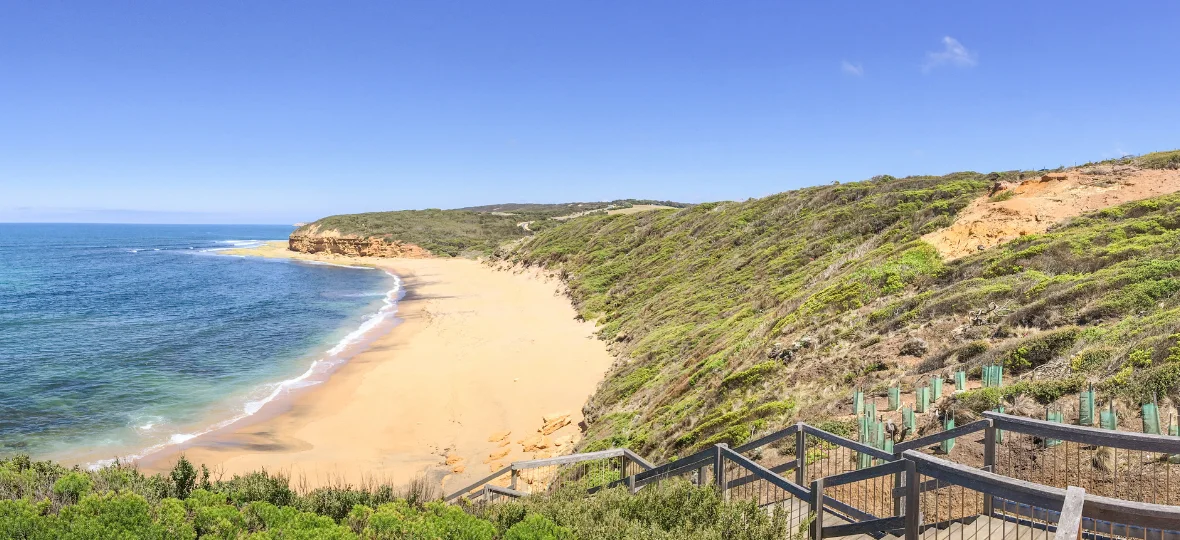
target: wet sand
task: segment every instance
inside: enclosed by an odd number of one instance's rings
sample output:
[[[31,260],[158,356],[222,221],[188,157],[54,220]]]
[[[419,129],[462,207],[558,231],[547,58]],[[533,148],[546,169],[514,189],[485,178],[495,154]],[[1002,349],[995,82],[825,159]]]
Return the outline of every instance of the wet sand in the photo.
[[[254,417],[144,458],[139,467],[149,472],[166,471],[182,452],[191,462],[204,464],[225,476],[261,469],[284,471],[309,487],[371,481],[404,483],[422,473],[451,490],[516,460],[568,453],[577,439],[582,407],[613,361],[603,342],[594,338],[592,323],[578,322],[559,281],[536,272],[497,270],[469,259],[384,259],[296,254],[285,250],[285,243],[272,243],[262,247],[228,251],[224,254],[291,258],[386,268],[402,278],[406,289],[397,314],[403,321],[331,375],[326,382],[291,394]]]

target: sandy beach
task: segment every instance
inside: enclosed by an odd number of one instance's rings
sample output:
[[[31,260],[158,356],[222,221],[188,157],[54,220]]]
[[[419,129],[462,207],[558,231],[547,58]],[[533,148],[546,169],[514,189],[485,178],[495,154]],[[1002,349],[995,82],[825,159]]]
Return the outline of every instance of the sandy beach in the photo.
[[[277,257],[382,267],[402,277],[407,292],[399,306],[400,323],[336,371],[326,382],[297,392],[254,417],[144,458],[139,467],[150,472],[167,470],[182,452],[191,462],[204,464],[228,477],[257,469],[281,470],[312,487],[331,483],[375,481],[403,483],[422,473],[449,490],[512,462],[570,452],[579,435],[581,408],[613,361],[603,342],[594,338],[592,323],[578,322],[559,281],[534,271],[500,271],[469,259],[386,259],[311,255],[289,252],[282,241],[256,248],[226,251],[227,255]]]

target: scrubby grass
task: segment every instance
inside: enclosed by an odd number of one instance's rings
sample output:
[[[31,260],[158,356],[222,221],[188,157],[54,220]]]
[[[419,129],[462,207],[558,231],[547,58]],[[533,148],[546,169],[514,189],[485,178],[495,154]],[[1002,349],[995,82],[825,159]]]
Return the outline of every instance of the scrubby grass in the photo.
[[[519,217],[469,211],[429,209],[419,210],[336,215],[323,218],[296,230],[293,234],[306,234],[312,231],[337,231],[341,234],[362,237],[374,237],[418,245],[436,255],[457,256],[467,252],[489,252],[503,242],[523,237],[530,234],[517,225]]]
[[[518,502],[479,508],[442,504],[423,481],[401,489],[386,485],[360,487],[340,486],[297,493],[284,476],[261,471],[225,481],[211,480],[183,459],[169,475],[145,476],[133,469],[118,465],[94,471],[69,470],[51,462],[34,462],[24,457],[0,460],[0,538],[49,539],[139,538],[148,539],[249,538],[472,540],[562,540],[580,538],[683,538],[755,540],[785,538],[785,515],[768,515],[750,503],[724,501],[715,490],[676,482],[650,487],[635,497],[620,489],[605,491],[589,498],[584,491],[568,489],[553,496],[529,498]]]
[[[1174,151],[1156,152],[1143,155],[1136,159],[1136,163],[1145,168],[1162,169],[1176,169],[1180,168],[1180,150],[1172,150]]]
[[[682,203],[628,199],[605,202],[546,204],[526,204],[514,203],[449,210],[430,209],[335,215],[323,218],[300,228],[293,234],[303,234],[313,231],[336,231],[340,234],[367,238],[372,237],[415,244],[441,256],[457,256],[467,254],[489,254],[502,243],[528,236],[534,232],[554,227],[563,222],[552,218],[586,212],[605,211],[609,208],[628,208],[637,204],[656,204],[675,207],[687,206]],[[532,222],[528,231],[518,225],[523,222]]]
[[[814,422],[846,402],[851,386],[881,386],[884,380],[940,369],[977,370],[981,364],[1005,363],[1009,378],[1036,375],[1069,384],[1024,389],[1040,399],[1074,388],[1073,374],[1087,378],[1106,392],[1142,402],[1155,393],[1180,399],[1180,321],[1180,195],[1163,196],[1106,209],[952,262],[944,262],[920,236],[950,224],[958,212],[996,180],[1023,177],[1023,172],[957,173],[941,177],[877,178],[864,182],[807,188],[742,202],[707,203],[673,212],[589,217],[547,230],[497,256],[520,264],[549,266],[565,276],[580,315],[601,325],[601,337],[612,341],[627,363],[608,377],[586,408],[590,432],[584,444],[610,439],[661,459],[714,442],[742,440],[793,421],[789,414],[769,418],[759,426],[736,412],[791,396]],[[899,345],[916,333],[930,345],[915,369],[899,361]],[[624,436],[599,420],[622,411],[629,414]],[[1142,156],[1139,161],[1154,167],[1170,164],[1171,153]]]
[[[602,491],[589,498],[582,492],[567,490],[548,496],[527,498],[522,500],[493,506],[476,513],[497,525],[499,530],[508,530],[534,516],[534,520],[546,519],[556,527],[567,530],[569,536],[554,535],[548,538],[739,540],[763,540],[805,537],[805,530],[788,530],[788,515],[780,509],[769,514],[750,501],[726,501],[712,488],[698,488],[685,481],[672,480],[645,488],[634,495],[621,488]],[[795,521],[807,524],[806,516],[799,516]],[[546,538],[541,535],[527,538]]]

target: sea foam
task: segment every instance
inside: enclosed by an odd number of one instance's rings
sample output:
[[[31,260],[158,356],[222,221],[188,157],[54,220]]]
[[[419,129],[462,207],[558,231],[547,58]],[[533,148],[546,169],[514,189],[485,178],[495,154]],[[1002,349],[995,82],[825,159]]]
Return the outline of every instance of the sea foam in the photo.
[[[359,327],[346,335],[326,352],[325,356],[315,360],[304,372],[293,378],[266,385],[262,387],[268,393],[263,398],[246,402],[240,413],[230,418],[213,424],[194,433],[172,433],[167,441],[146,448],[137,453],[118,458],[123,461],[135,461],[171,446],[181,444],[200,436],[219,430],[259,412],[267,404],[273,401],[288,391],[319,384],[320,380],[309,380],[315,375],[326,375],[331,369],[344,363],[347,359],[339,355],[370,336],[368,335],[381,324],[394,318],[398,309],[398,303],[405,295],[402,279],[392,272],[384,270],[394,281],[394,287],[384,294],[382,307],[375,313],[367,317]],[[87,463],[87,469],[94,470],[114,464],[116,459],[106,459]],[[362,267],[320,262],[319,264],[357,269],[373,270],[373,267]],[[157,426],[154,422],[138,426],[142,430],[147,430]]]

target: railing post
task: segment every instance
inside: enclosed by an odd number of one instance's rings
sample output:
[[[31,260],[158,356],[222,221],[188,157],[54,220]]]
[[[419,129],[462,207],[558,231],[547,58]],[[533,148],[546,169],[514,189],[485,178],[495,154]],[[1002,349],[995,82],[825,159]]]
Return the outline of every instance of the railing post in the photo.
[[[728,447],[725,443],[715,444],[714,471],[715,483],[724,499],[727,495],[727,491],[723,449]]]
[[[509,487],[514,490],[517,489],[517,482],[519,474],[519,471],[513,468],[510,472],[510,480]]]
[[[917,472],[916,463],[908,459],[905,461],[906,471],[906,489],[905,518],[905,540],[918,540],[921,526],[920,504],[920,491],[919,476]]]
[[[806,476],[805,472],[806,468],[806,434],[804,430],[804,423],[801,422],[797,424],[796,441],[796,456],[795,483],[800,486],[804,485]]]
[[[996,449],[997,434],[994,422],[985,429],[984,440],[984,471],[995,473]],[[991,517],[994,511],[994,500],[992,495],[984,493],[983,510],[984,515]]]
[[[1080,537],[1083,518],[1083,509],[1086,494],[1084,488],[1069,486],[1066,491],[1066,497],[1058,520],[1055,540],[1076,540]]]
[[[814,540],[822,540],[824,513],[824,483],[823,478],[818,478],[812,482],[810,487],[811,493],[810,509],[812,514],[811,533],[810,539]]]
[[[904,509],[903,504],[903,497],[901,489],[904,485],[904,472],[898,472],[893,475],[894,479],[893,486],[894,486],[893,505],[893,516],[903,516]],[[897,460],[903,459],[901,454],[894,454],[894,459]]]

